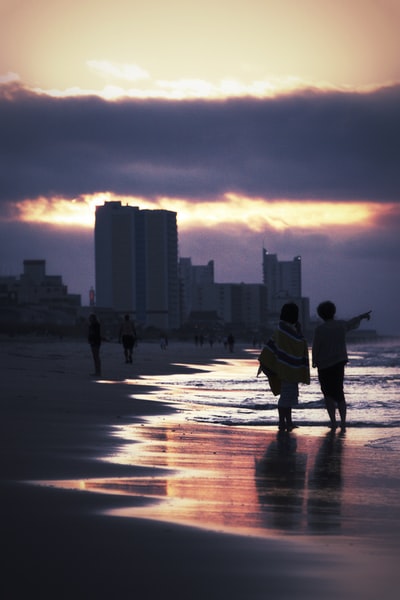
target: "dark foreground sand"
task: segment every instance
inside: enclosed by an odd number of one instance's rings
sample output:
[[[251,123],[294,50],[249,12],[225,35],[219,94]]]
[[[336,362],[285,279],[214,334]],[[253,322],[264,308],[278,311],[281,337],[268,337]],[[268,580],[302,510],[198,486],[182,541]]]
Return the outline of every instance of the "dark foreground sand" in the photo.
[[[253,485],[244,477],[246,457],[262,470],[269,458],[259,453],[276,442],[276,430],[236,432],[216,427],[189,427],[175,436],[174,409],[142,397],[153,389],[148,379],[138,379],[133,389],[123,382],[128,375],[118,346],[110,344],[103,348],[104,377],[110,384],[100,384],[89,377],[92,365],[86,342],[0,340],[0,426],[1,562],[0,597],[6,599],[157,598],[198,599],[351,599],[397,598],[400,581],[398,564],[400,527],[398,453],[365,448],[359,433],[348,430],[345,440],[345,470],[339,487],[326,471],[308,500],[308,507],[293,511],[293,498],[284,496],[282,481],[286,476],[279,461],[267,466],[266,474],[273,473],[254,501],[247,490]],[[175,466],[190,468],[199,478],[187,478],[193,488],[211,495],[204,512],[182,511],[182,520],[199,526],[176,524],[176,512],[157,514],[157,503],[149,503],[149,486],[162,473],[160,456],[168,452],[175,457]],[[129,376],[165,374],[204,365],[225,352],[221,349],[195,349],[191,344],[173,344],[163,353],[156,343],[141,345]],[[162,445],[145,459],[126,465],[102,460],[117,453],[121,440],[112,435],[115,426],[137,422],[151,439],[162,439]],[[136,494],[130,495],[90,492],[32,484],[43,480],[125,481],[136,480]],[[297,456],[325,446],[327,429],[296,430]],[[243,527],[242,515],[236,520],[228,506],[236,505],[243,491],[243,512],[247,511],[260,530]],[[204,436],[214,451],[198,453],[194,441]],[[267,518],[263,512],[263,495],[269,493]],[[160,415],[159,421],[143,422],[140,417]],[[166,478],[165,485],[170,488],[183,482]],[[192,436],[193,445],[179,443],[183,436]],[[137,481],[145,482],[143,495],[137,492]],[[134,517],[114,516],[127,513],[128,506]],[[212,475],[201,477],[206,465]],[[296,492],[294,502],[301,496]]]

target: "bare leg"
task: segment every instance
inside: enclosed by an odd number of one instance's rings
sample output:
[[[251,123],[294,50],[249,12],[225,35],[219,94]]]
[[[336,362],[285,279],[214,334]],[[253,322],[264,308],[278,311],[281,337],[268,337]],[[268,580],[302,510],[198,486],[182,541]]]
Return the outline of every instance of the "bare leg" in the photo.
[[[91,346],[95,369],[95,374],[100,376],[101,372],[101,368],[100,351],[100,347],[98,346]]]
[[[290,407],[286,409],[286,418],[287,430],[290,431],[294,428],[294,426],[292,420],[292,410]]]
[[[336,406],[335,402],[332,398],[328,397],[325,397],[325,405],[330,419],[331,425],[332,428],[336,428],[337,425],[336,420]]]
[[[345,431],[346,425],[346,420],[347,408],[346,401],[344,400],[338,403],[338,408],[341,420],[341,429]]]
[[[279,421],[279,429],[280,431],[284,431],[286,427],[285,422],[285,408],[278,407]]]

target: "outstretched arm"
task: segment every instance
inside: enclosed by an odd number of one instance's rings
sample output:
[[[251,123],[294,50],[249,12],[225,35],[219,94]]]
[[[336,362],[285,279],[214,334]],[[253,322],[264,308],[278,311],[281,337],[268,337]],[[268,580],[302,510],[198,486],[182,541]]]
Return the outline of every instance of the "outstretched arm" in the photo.
[[[360,324],[363,319],[370,320],[371,316],[370,316],[372,311],[371,310],[369,311],[361,314],[347,321],[347,328],[348,330],[352,329],[356,329]]]
[[[360,318],[361,321],[363,319],[370,320],[371,316],[371,312],[372,312],[371,310],[367,312],[362,314],[359,318]]]

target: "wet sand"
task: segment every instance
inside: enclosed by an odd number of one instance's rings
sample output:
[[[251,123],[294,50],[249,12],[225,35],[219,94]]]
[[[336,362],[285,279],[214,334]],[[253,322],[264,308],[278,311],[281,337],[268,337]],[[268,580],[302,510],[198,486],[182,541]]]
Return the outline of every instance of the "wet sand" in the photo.
[[[397,566],[400,527],[398,454],[365,444],[365,433],[349,428],[344,435],[330,435],[327,428],[307,427],[279,437],[275,427],[252,428],[211,426],[186,422],[174,409],[158,400],[153,376],[205,368],[215,359],[230,360],[223,347],[196,348],[191,344],[171,344],[166,352],[156,344],[141,344],[132,365],[123,364],[121,346],[106,343],[102,350],[104,377],[101,383],[90,378],[92,367],[88,346],[83,342],[4,339],[0,341],[1,388],[0,415],[1,537],[5,551],[0,582],[3,598],[161,598],[289,598],[380,598],[392,594],[400,582]],[[384,437],[385,431],[368,432],[368,437]],[[248,355],[237,347],[235,357]]]

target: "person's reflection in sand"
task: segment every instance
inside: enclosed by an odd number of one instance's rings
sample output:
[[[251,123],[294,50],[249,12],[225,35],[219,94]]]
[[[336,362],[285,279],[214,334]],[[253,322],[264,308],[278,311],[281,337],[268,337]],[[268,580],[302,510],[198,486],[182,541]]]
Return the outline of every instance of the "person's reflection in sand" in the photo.
[[[330,431],[323,440],[315,459],[314,471],[310,474],[309,483],[308,510],[308,527],[314,531],[331,533],[339,530],[341,525],[341,500],[342,478],[341,473],[343,444],[344,434],[335,435],[335,431]]]
[[[269,445],[262,459],[256,462],[256,485],[261,509],[266,518],[266,525],[273,528],[294,530],[301,528],[302,521],[304,490],[307,455],[297,453],[297,440],[291,434],[284,432],[278,432],[276,440]]]

